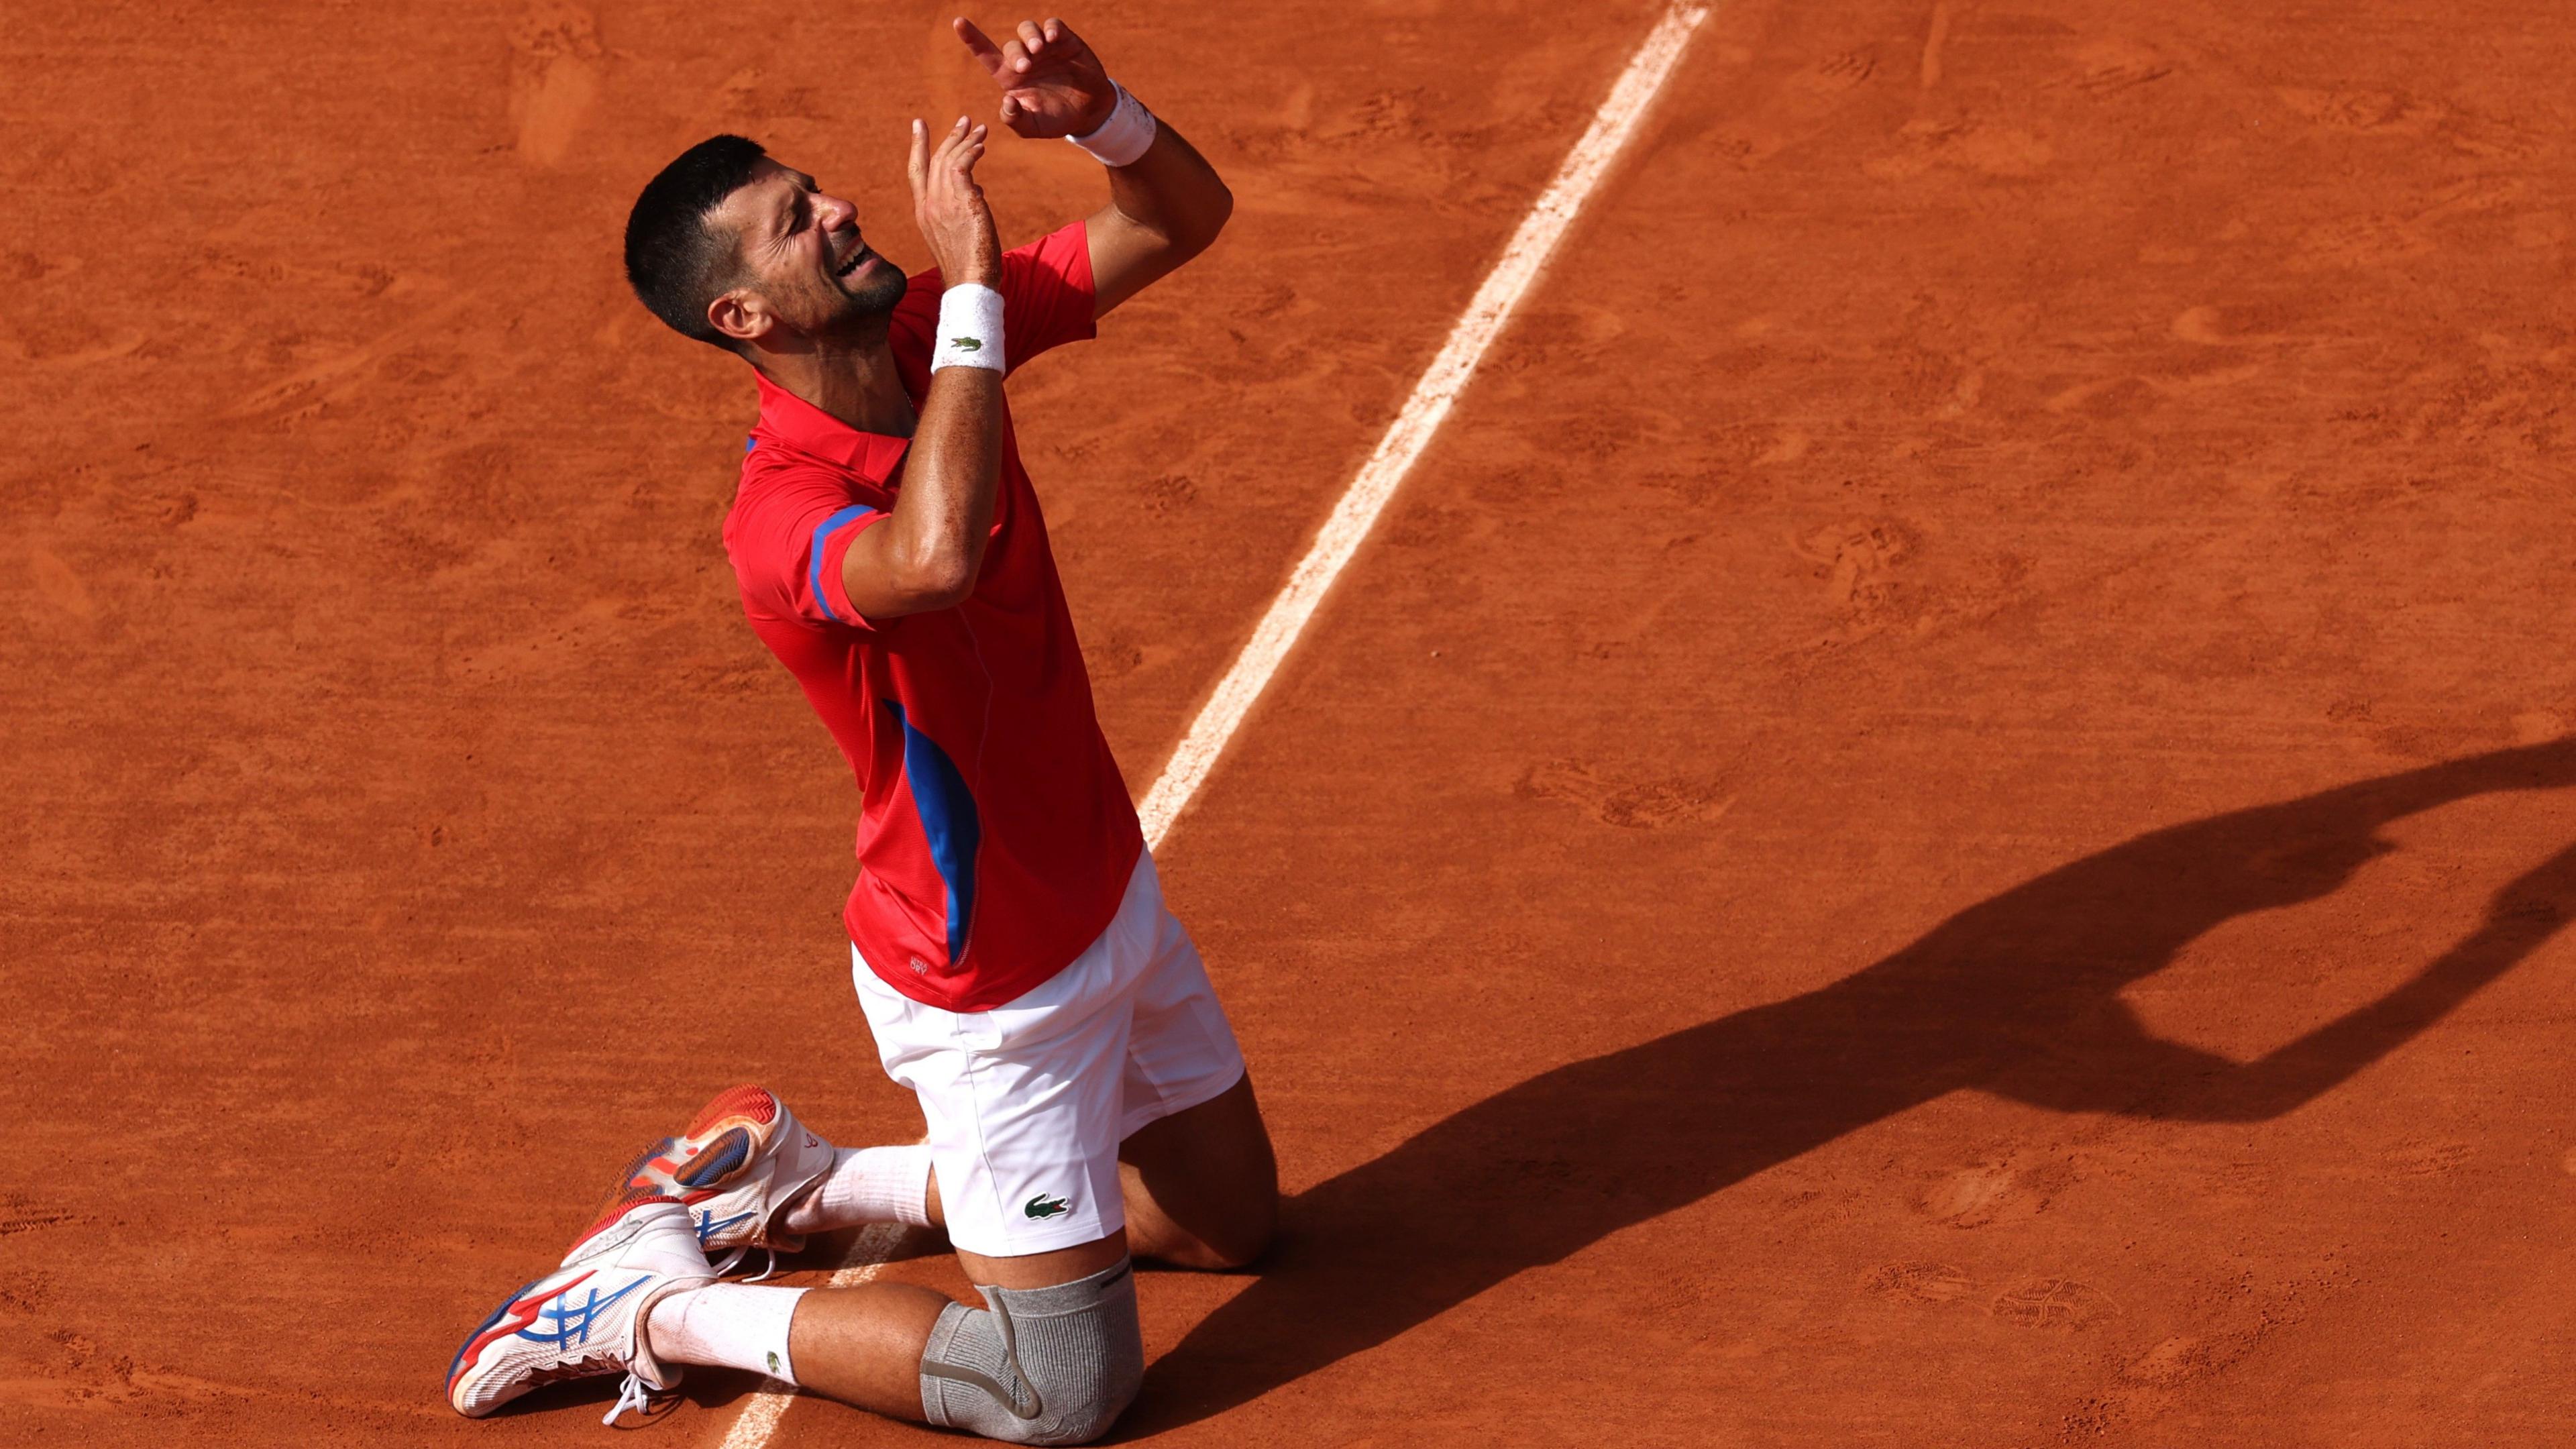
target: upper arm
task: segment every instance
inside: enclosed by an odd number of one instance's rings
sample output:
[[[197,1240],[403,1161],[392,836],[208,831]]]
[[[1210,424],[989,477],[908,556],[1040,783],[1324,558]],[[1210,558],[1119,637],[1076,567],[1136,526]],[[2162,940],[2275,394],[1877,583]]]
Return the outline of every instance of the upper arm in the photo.
[[[727,541],[747,603],[771,616],[810,624],[869,628],[866,599],[852,600],[847,571],[849,555],[863,537],[888,518],[885,511],[849,496],[847,490],[819,477],[811,483],[767,489],[738,508]]]

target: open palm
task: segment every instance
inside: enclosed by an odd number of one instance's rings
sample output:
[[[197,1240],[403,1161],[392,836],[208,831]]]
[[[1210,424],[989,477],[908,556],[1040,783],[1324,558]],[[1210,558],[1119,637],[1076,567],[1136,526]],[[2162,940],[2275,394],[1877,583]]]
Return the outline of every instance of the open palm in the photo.
[[[998,46],[970,21],[960,18],[953,23],[957,35],[1003,90],[1000,119],[1014,134],[1030,138],[1052,138],[1087,134],[1105,122],[1116,104],[1116,92],[1095,54],[1059,19],[1019,23],[1013,40]]]

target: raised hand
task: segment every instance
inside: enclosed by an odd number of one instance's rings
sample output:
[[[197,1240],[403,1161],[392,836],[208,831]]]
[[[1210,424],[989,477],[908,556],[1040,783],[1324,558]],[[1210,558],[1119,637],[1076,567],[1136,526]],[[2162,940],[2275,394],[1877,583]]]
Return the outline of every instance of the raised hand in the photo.
[[[957,35],[1003,90],[999,117],[1015,134],[1030,138],[1053,138],[1087,134],[1106,122],[1116,104],[1116,93],[1101,64],[1085,42],[1059,19],[1019,22],[1014,38],[999,47],[970,21],[960,17],[952,22]]]
[[[924,121],[914,119],[908,170],[915,203],[916,222],[948,287],[964,284],[996,285],[1000,275],[1000,252],[995,227],[985,196],[972,174],[974,165],[984,153],[987,128],[961,118],[934,146]]]

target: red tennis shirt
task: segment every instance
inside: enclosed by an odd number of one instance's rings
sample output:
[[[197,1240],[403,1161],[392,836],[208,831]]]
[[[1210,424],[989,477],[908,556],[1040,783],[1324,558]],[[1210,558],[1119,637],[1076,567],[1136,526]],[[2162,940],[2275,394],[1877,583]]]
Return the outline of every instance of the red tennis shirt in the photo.
[[[1090,688],[1038,503],[1004,407],[997,497],[989,542],[972,596],[954,608],[874,621],[862,618],[844,593],[842,564],[855,537],[886,518],[900,494],[907,439],[858,431],[763,379],[737,497],[722,533],[752,629],[793,674],[852,766],[862,795],[856,849],[860,872],[844,914],[851,939],[868,965],[897,992],[942,1009],[973,1012],[1003,1004],[1047,980],[1081,953],[1112,921],[1143,846],[1127,787],[1096,722]],[[1094,290],[1085,230],[1078,222],[1002,258],[1005,354],[1014,369],[1058,344],[1093,337]],[[931,271],[915,276],[891,320],[891,346],[903,385],[918,407],[923,399],[942,283]]]

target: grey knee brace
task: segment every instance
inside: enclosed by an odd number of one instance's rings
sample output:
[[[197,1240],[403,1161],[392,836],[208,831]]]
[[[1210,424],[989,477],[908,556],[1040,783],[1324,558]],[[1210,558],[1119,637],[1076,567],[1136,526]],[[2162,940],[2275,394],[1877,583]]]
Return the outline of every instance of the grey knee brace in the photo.
[[[1032,1290],[980,1287],[987,1311],[952,1303],[939,1317],[925,1348],[919,1372],[922,1401],[928,1422],[1022,1445],[1082,1444],[1104,1433],[1137,1394],[1143,1374],[1143,1351],[1131,1264],[1124,1259],[1114,1267],[1075,1282]]]

